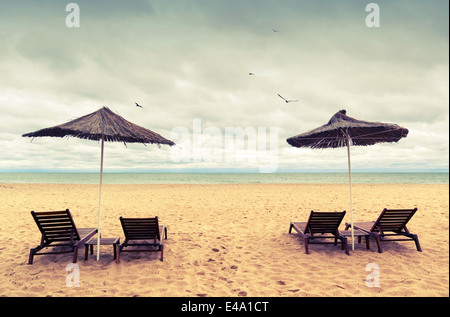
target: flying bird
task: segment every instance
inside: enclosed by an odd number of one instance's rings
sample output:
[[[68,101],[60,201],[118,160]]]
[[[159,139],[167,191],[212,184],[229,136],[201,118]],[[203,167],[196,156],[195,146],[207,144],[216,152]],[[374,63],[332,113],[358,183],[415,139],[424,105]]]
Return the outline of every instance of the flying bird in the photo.
[[[135,102],[136,106],[137,107],[144,108],[142,106]]]
[[[288,100],[283,97],[279,94],[278,95],[279,97],[283,99],[286,103],[293,102],[297,102],[300,100]]]
[[[277,30],[272,28],[273,32],[280,32]]]
[[[250,72],[249,75],[254,75],[254,73]]]

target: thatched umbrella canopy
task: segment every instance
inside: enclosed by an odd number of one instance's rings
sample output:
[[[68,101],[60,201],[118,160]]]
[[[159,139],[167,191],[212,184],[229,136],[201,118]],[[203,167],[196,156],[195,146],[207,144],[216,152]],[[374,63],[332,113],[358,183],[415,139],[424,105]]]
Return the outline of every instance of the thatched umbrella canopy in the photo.
[[[346,115],[346,110],[340,110],[329,120],[327,124],[302,134],[288,138],[286,142],[295,147],[324,148],[331,148],[344,147],[348,145],[348,139],[350,139],[351,145],[362,146],[373,145],[377,143],[388,142],[396,142],[408,135],[408,129],[399,126],[395,124],[374,122],[363,121],[355,119]]]
[[[408,136],[408,129],[399,126],[395,124],[363,121],[355,119],[346,115],[346,110],[340,110],[324,125],[305,133],[291,137],[286,140],[289,144],[295,147],[320,148],[330,148],[347,147],[350,194],[351,222],[352,226],[352,246],[354,250],[352,193],[351,188],[351,172],[350,145],[361,146],[373,145],[377,143],[390,142],[397,142],[402,138]]]
[[[128,121],[119,115],[113,112],[108,107],[103,107],[97,111],[63,124],[39,130],[34,132],[23,134],[22,137],[66,137],[70,136],[90,140],[101,141],[100,181],[99,194],[98,231],[98,235],[100,238],[101,208],[102,186],[103,163],[104,141],[131,143],[147,143],[160,145],[165,144],[170,146],[175,145],[175,143],[148,129],[139,126]],[[97,253],[97,260],[99,260],[100,242],[98,238]]]
[[[66,123],[22,135],[25,137],[60,137],[71,136],[83,139],[94,140],[98,141],[104,139],[105,141],[131,143],[146,143],[174,145],[175,143],[150,130],[137,125],[130,122],[112,111],[108,107],[104,107],[99,110]]]

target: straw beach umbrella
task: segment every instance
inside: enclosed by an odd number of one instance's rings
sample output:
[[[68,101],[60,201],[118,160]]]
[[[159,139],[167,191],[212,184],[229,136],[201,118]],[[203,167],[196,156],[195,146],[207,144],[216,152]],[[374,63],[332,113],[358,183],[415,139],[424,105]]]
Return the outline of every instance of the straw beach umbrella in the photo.
[[[23,134],[22,137],[68,137],[70,136],[90,140],[101,141],[100,179],[99,194],[98,229],[98,236],[100,236],[101,210],[103,164],[104,141],[128,143],[140,143],[144,144],[148,143],[160,145],[165,144],[170,146],[175,145],[175,143],[150,130],[139,126],[128,121],[112,111],[108,107],[104,107],[92,113],[63,124],[39,130],[34,132]],[[100,239],[98,239],[97,252],[97,260],[99,260]]]
[[[348,161],[348,168],[350,192],[350,202],[352,233],[352,247],[354,251],[353,213],[351,168],[350,149],[350,145],[359,146],[364,146],[373,145],[377,143],[390,142],[397,142],[402,138],[407,136],[408,130],[395,124],[374,122],[363,121],[355,119],[346,115],[346,110],[340,110],[330,119],[328,123],[310,131],[296,136],[291,137],[286,140],[290,145],[296,147],[319,148],[330,148],[347,147]]]

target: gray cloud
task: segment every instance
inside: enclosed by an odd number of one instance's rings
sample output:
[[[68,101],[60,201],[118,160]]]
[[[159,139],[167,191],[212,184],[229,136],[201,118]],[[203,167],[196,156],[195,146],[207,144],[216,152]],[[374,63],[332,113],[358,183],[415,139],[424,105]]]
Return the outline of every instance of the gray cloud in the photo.
[[[400,166],[405,169],[448,169],[448,13],[448,3],[441,1],[377,1],[381,10],[381,28],[367,28],[365,24],[365,3],[350,1],[250,1],[77,1],[81,11],[81,28],[65,27],[65,3],[50,1],[2,1],[0,33],[0,111],[0,143],[6,151],[0,155],[0,170],[28,168],[46,169],[59,168],[62,161],[75,168],[96,169],[96,160],[79,163],[85,157],[98,155],[98,144],[88,142],[76,153],[73,149],[80,140],[65,140],[57,145],[70,147],[62,151],[53,148],[56,140],[48,139],[30,141],[20,138],[21,134],[64,122],[93,111],[105,104],[131,121],[169,137],[172,128],[183,127],[192,130],[193,119],[201,119],[203,128],[216,127],[223,132],[226,127],[278,127],[280,167],[288,169],[301,165],[317,169],[333,161],[337,151],[309,151],[290,148],[284,139],[324,124],[338,109],[347,109],[349,115],[364,120],[398,123],[410,129],[410,136],[395,145],[378,145],[373,149],[355,149],[355,168]],[[141,148],[123,150],[110,145],[120,156],[111,155],[110,166],[134,166],[147,169],[155,162],[168,168],[193,165],[172,164],[166,151],[153,150],[144,165],[132,158]],[[301,102],[286,104],[278,97],[277,93]],[[42,148],[52,154],[52,161],[37,153]],[[398,152],[409,154],[400,165]],[[135,100],[145,109],[134,108]],[[346,167],[345,161],[331,164]],[[39,156],[40,160],[29,160],[30,156]]]

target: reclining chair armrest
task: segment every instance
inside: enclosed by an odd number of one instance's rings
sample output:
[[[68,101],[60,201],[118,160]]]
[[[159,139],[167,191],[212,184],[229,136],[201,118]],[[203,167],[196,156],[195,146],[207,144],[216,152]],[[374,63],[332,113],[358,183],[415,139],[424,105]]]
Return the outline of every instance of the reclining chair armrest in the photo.
[[[98,233],[98,229],[96,227],[95,230],[94,230],[85,236],[84,237],[80,237],[80,240],[75,244],[79,245],[82,245],[86,243],[88,241],[95,235]]]

